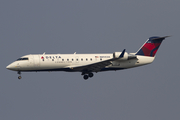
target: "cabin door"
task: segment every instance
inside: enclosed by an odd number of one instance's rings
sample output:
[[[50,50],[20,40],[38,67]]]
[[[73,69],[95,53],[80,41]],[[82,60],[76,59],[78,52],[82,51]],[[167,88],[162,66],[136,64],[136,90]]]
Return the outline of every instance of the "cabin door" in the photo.
[[[40,67],[40,62],[39,55],[33,55],[34,68],[35,67]]]

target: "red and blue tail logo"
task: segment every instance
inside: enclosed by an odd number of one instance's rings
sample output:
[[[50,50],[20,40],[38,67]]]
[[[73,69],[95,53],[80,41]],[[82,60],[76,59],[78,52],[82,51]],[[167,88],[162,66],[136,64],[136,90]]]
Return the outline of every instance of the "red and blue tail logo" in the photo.
[[[163,40],[167,37],[169,37],[167,36],[165,37],[150,37],[142,47],[137,51],[136,55],[148,56],[153,57],[154,57]]]

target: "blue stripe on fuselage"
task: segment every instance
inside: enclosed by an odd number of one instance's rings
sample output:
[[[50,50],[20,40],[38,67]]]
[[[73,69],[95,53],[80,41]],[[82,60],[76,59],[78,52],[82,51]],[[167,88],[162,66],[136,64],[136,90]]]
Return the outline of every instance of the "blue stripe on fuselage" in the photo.
[[[58,68],[56,69],[52,69],[38,70],[31,70],[21,71],[24,72],[31,72],[35,71],[39,72],[43,71],[41,72],[46,71],[59,71],[72,72],[83,72],[81,71],[68,68]],[[103,68],[98,72],[105,71],[109,71],[118,70],[122,70],[126,68]]]

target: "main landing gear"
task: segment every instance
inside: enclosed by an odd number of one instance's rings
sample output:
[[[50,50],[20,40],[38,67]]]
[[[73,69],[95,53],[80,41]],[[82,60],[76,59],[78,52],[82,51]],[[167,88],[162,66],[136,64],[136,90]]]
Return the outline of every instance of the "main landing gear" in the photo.
[[[85,74],[83,77],[85,81],[86,80],[90,77],[90,78],[94,76],[94,74],[92,73],[87,73],[89,74]]]
[[[16,72],[19,74],[18,79],[19,79],[23,78],[21,76],[21,71]]]

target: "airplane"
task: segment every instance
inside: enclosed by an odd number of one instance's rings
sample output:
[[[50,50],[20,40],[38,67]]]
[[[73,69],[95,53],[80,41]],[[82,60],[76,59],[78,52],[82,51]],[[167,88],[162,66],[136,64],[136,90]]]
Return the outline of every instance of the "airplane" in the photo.
[[[36,71],[34,72],[45,71],[56,71],[77,72],[81,72],[81,74],[85,80],[94,76],[93,72],[94,73],[106,71],[111,71],[122,70],[126,69],[140,66],[149,64],[153,62],[155,58],[156,53],[162,42],[165,38],[169,37],[170,36],[161,37],[153,36],[155,37],[150,37],[140,48],[136,53],[127,53],[125,48],[122,52],[117,52],[106,54],[76,54],[76,52],[73,54],[44,54],[46,53],[40,54],[32,54],[23,56],[18,59],[6,67],[7,69],[15,71],[19,74],[18,79],[21,79],[21,72],[29,72]]]

